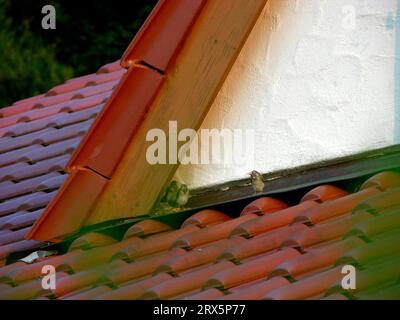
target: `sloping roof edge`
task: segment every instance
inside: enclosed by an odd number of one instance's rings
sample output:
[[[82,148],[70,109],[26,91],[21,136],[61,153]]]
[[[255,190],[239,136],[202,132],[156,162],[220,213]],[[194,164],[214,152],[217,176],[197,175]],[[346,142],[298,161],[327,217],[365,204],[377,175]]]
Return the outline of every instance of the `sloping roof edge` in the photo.
[[[147,109],[163,82],[164,78],[162,73],[166,71],[168,64],[179,49],[199,13],[205,4],[206,0],[183,1],[179,0],[159,0],[157,4],[123,55],[120,65],[128,70],[111,96],[69,161],[67,171],[71,173],[58,192],[32,227],[26,238],[41,240],[56,240],[56,235],[66,235],[75,232],[86,218],[89,210],[103,189],[130,139],[135,127],[139,124]],[[117,140],[108,139],[112,152],[105,151],[104,144],[100,146],[96,144],[109,134],[110,123],[116,122],[116,117],[121,120],[130,118],[125,113],[121,114],[120,110],[135,98],[141,101],[141,112],[131,107],[138,116],[135,116],[135,121],[126,122],[125,133],[131,131],[131,134],[119,135]],[[62,225],[62,230],[56,229],[55,222],[71,215],[79,217],[74,224]],[[142,85],[142,90],[131,90],[133,96],[127,97],[120,93],[133,85]],[[107,162],[100,170],[96,165],[100,154],[106,154]],[[75,207],[69,204],[71,196],[80,208],[77,213]],[[95,192],[81,193],[80,189],[95,188]],[[117,100],[123,100],[118,110],[113,110],[112,106],[119,104]],[[108,160],[111,153],[114,157],[112,163]],[[83,179],[77,179],[83,175],[85,176],[83,184],[79,183]],[[115,147],[118,141],[118,153]],[[166,40],[168,45],[165,50]],[[75,189],[79,184],[79,189]]]
[[[166,78],[169,66],[179,51],[206,3],[209,4],[208,13],[221,9],[229,12],[231,6],[235,8],[230,20],[241,15],[242,3],[226,5],[222,5],[204,0],[183,1],[179,0],[161,0],[152,12],[147,20],[122,57],[121,65],[129,70],[126,73],[73,156],[68,165],[68,171],[73,172],[52,201],[34,225],[26,238],[44,241],[57,241],[77,231],[84,224],[99,196],[108,184],[127,147],[143,121],[148,116],[150,107]],[[213,76],[224,79],[233,62],[232,61],[239,51],[267,0],[255,0],[253,9],[248,9],[241,19],[245,27],[242,31],[240,26],[235,26],[238,33],[236,43],[230,39],[225,45],[229,45],[231,53],[227,54],[227,61],[222,64],[224,69]],[[83,175],[79,171],[85,171],[85,184],[77,184],[78,177]],[[96,188],[95,192],[79,192],[86,188]],[[213,92],[219,85],[214,86],[208,90]],[[66,223],[73,216],[74,223]],[[232,35],[225,32],[226,38]],[[212,92],[209,97],[215,96]]]

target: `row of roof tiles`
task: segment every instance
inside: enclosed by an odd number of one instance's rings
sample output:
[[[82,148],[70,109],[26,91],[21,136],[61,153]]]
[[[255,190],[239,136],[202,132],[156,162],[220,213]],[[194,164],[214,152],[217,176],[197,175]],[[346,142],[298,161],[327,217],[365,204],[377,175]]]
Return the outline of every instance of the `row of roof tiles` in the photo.
[[[142,122],[174,63],[174,59],[182,48],[191,29],[208,1],[202,0],[183,1],[179,0],[160,0],[127,49],[121,59],[121,65],[128,69],[117,88],[109,98],[102,111],[97,115],[96,119],[73,154],[67,165],[67,170],[70,174],[56,196],[33,226],[26,238],[47,241],[57,241],[76,232],[86,223],[90,220],[90,211],[105,186],[107,179],[111,179],[114,172],[123,156],[130,141]],[[97,86],[91,88],[78,89],[72,93],[67,91],[66,87],[79,88],[75,81],[51,90],[49,94],[56,92],[56,96],[41,97],[34,103],[38,106],[45,105],[48,100],[59,105],[56,110],[70,108],[70,99],[79,98],[90,101],[95,93],[99,96],[112,87],[114,81],[109,76],[104,84],[99,84],[100,80],[96,82]],[[76,81],[92,84],[85,77]],[[74,213],[73,221],[68,218]],[[90,191],[82,192],[82,188]],[[74,214],[78,209],[80,214]]]
[[[126,71],[120,66],[120,62],[116,61],[100,68],[96,73],[72,79],[51,89],[45,94],[19,101],[8,107],[0,109],[0,265],[5,263],[8,255],[15,252],[36,248],[42,244],[37,241],[30,241],[24,240],[25,235],[29,232],[32,225],[40,216],[43,210],[56,193],[67,177],[66,166],[72,154],[91,125],[94,119],[102,109],[106,101]]]
[[[200,211],[184,221],[180,228],[176,230],[161,222],[154,220],[141,221],[127,230],[121,242],[105,234],[89,233],[75,240],[65,254],[41,259],[30,265],[20,261],[0,268],[0,299],[7,299],[341,299],[400,298],[400,173],[384,172],[367,180],[356,193],[350,194],[334,186],[323,185],[309,191],[297,205],[291,206],[271,197],[262,197],[246,206],[239,217],[233,218],[221,212],[209,209]],[[346,291],[341,288],[342,268],[344,264],[353,264],[357,269],[357,285],[355,290]],[[41,286],[42,267],[49,264],[57,269],[57,287],[53,290],[43,290]]]

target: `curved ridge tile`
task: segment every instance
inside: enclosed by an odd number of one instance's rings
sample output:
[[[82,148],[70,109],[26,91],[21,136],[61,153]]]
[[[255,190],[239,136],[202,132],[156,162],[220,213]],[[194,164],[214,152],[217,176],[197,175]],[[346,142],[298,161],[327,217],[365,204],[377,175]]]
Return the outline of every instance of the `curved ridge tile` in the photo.
[[[194,247],[229,237],[229,236],[236,226],[246,221],[256,218],[257,216],[253,214],[249,214],[233,219],[192,232],[185,235],[176,240],[173,244],[174,247],[181,247],[187,249],[194,248]]]
[[[349,194],[345,191],[337,187],[329,185],[321,185],[311,190],[304,195],[300,202],[308,201],[312,200],[321,203],[343,197],[344,196],[348,195]]]
[[[230,220],[231,218],[225,214],[216,210],[206,209],[200,211],[188,218],[183,222],[182,227],[184,227],[188,225],[195,225],[202,228],[210,225],[224,222]]]
[[[382,193],[378,189],[374,188],[368,188],[353,194],[348,195],[340,197],[334,200],[329,201],[309,209],[310,210],[305,211],[294,219],[293,223],[299,223],[316,224],[319,222],[330,219],[347,214],[350,214],[361,202],[366,200],[374,195]]]
[[[166,224],[158,221],[156,220],[146,219],[148,220],[141,221],[137,223],[132,226],[125,232],[124,239],[132,237],[142,237],[150,235],[167,231],[171,230],[172,228]]]
[[[171,297],[183,294],[201,288],[208,279],[210,277],[214,274],[220,271],[228,268],[233,265],[232,263],[227,261],[223,261],[216,264],[199,269],[185,274],[177,278],[173,278],[169,280],[157,285],[150,288],[141,296],[141,299],[167,299]],[[162,275],[163,273],[158,274]]]
[[[330,286],[340,279],[342,279],[343,275],[341,272],[341,267],[337,267],[317,274],[303,279],[297,282],[292,283],[286,286],[273,290],[263,297],[264,300],[285,300],[306,299],[325,292]]]
[[[370,242],[356,248],[345,253],[338,259],[337,264],[354,264],[359,266],[363,266],[367,263],[380,258],[389,256],[400,253],[400,246],[396,244],[400,243],[400,229],[398,229],[396,233],[391,233],[382,235],[379,237],[374,239]]]
[[[395,172],[389,171],[384,171],[386,172],[379,173],[368,179],[361,185],[360,190],[367,189],[367,188],[376,187],[383,191],[387,190],[388,189],[400,187],[400,174]]]
[[[232,235],[240,235],[246,237],[251,237],[281,227],[285,226],[292,222],[294,218],[298,216],[302,213],[307,209],[312,208],[318,204],[314,201],[305,201],[297,205],[290,207],[286,209],[281,210],[275,213],[259,217],[253,220],[248,221],[241,224],[233,230]]]
[[[255,214],[260,215],[269,214],[280,210],[285,209],[289,206],[288,205],[279,200],[275,199],[271,197],[263,197],[258,199],[257,199],[252,202],[249,204],[242,210],[241,215],[251,214]]]
[[[270,272],[277,266],[288,259],[293,259],[301,254],[296,250],[291,248],[285,248],[285,249],[262,255],[254,258],[249,261],[243,261],[243,263],[237,266],[221,271],[210,278],[204,286],[204,288],[211,288],[211,287],[228,290],[233,287],[237,286],[256,280],[268,277]]]

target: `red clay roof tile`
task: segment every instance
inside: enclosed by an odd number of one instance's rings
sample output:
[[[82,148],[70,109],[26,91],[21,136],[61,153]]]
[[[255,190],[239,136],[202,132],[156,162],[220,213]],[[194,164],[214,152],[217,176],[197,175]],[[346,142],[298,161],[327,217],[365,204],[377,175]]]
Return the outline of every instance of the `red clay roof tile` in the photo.
[[[349,289],[348,293],[352,295],[356,294],[365,290],[368,290],[383,284],[388,285],[396,285],[400,275],[400,256],[395,256],[397,257],[387,259],[379,262],[376,262],[371,265],[367,264],[364,266],[365,269],[357,272],[357,276],[356,281],[357,284],[355,289]],[[336,282],[332,284],[330,289],[327,292],[328,294],[334,292],[344,292],[341,283],[341,279],[339,278]]]
[[[203,211],[189,217],[177,231],[155,220],[145,220],[134,225],[125,235],[125,240],[119,242],[107,236],[89,234],[77,239],[71,247],[76,249],[65,254],[46,258],[29,265],[19,262],[0,268],[0,283],[6,284],[2,293],[3,298],[15,298],[104,299],[152,299],[156,298],[181,299],[295,299],[355,299],[365,296],[377,296],[378,287],[392,288],[399,276],[398,269],[399,250],[398,245],[397,207],[379,211],[379,215],[374,215],[362,210],[353,211],[358,201],[351,202],[347,213],[316,222],[314,226],[307,226],[298,222],[291,224],[298,215],[313,208],[324,208],[327,204],[336,201],[331,199],[324,202],[314,197],[298,205],[263,216],[244,216],[233,218],[216,211]],[[61,277],[58,289],[52,292],[38,291],[34,279],[41,276],[41,267],[45,264],[53,264]],[[343,275],[340,271],[343,263],[352,263],[364,269],[357,271],[357,284],[360,277],[360,290],[344,293],[338,286]],[[37,247],[41,243],[19,240],[29,228],[12,231],[12,223],[0,232],[0,239],[11,241],[10,245],[25,249]],[[15,211],[10,216],[17,220],[30,212]],[[14,249],[6,244],[0,252],[2,258]],[[184,238],[188,251],[175,246]],[[396,289],[387,289],[390,294],[395,295]],[[248,231],[244,232],[233,232],[234,228]],[[360,198],[370,192],[362,190]],[[350,232],[357,228],[365,233]],[[0,218],[0,226],[8,220]],[[299,247],[301,251],[293,250],[292,245]],[[75,273],[66,276],[65,271]],[[372,276],[377,272],[384,275]],[[281,276],[288,277],[293,283]],[[5,204],[13,201],[8,199]],[[346,199],[346,194],[340,193]]]
[[[152,287],[158,285],[156,284],[164,283],[174,278],[168,274],[164,273],[161,273],[157,275],[133,282],[124,286],[119,287],[117,290],[110,291],[104,294],[99,295],[94,299],[103,300],[109,300],[113,299],[124,300],[138,299],[145,291]]]
[[[41,145],[32,145],[27,147],[9,152],[5,154],[3,154],[0,160],[0,166],[4,166],[8,165],[13,164],[19,161],[23,161],[23,155],[39,148],[43,149]]]
[[[49,193],[38,192],[22,196],[0,203],[0,216],[11,214],[17,211],[24,210],[30,210],[38,208],[43,207],[48,203],[55,194],[55,192]]]
[[[36,138],[33,142],[35,143],[39,143],[47,145],[53,143],[75,137],[78,137],[84,135],[91,125],[94,120],[90,119],[89,120],[58,129],[50,130],[44,132]]]
[[[116,254],[116,258],[122,258],[128,260],[132,260],[169,249],[176,239],[188,233],[198,230],[198,227],[194,226],[188,226],[181,229],[176,230],[162,233],[133,244],[128,246],[121,250]]]
[[[347,192],[341,189],[334,186],[328,185],[322,185],[320,186],[315,188],[306,193],[301,200],[301,202],[309,201],[311,200],[319,202],[323,202],[340,198],[348,194]]]
[[[290,248],[285,248],[285,249],[255,257],[248,261],[242,261],[242,264],[222,271],[215,274],[208,280],[204,286],[205,288],[214,287],[221,289],[229,289],[258,279],[267,278],[269,274],[273,269],[284,261],[291,259],[300,255],[300,254],[297,250]]]
[[[45,265],[51,265],[56,268],[66,259],[73,255],[77,255],[77,251],[73,251],[64,255],[48,257],[37,261],[31,264],[26,264],[22,262],[18,262],[15,264],[10,265],[0,268],[0,282],[12,283],[14,285],[20,284],[33,279],[41,276],[42,267]],[[13,268],[8,268],[11,266]]]
[[[33,164],[23,163],[16,163],[12,165],[0,169],[0,181],[10,180],[17,181],[41,175],[46,174],[53,171],[63,171],[65,167],[66,163],[69,158],[68,154],[64,155],[58,156],[40,161]]]
[[[24,153],[20,155],[17,159],[17,161],[24,161],[30,163],[34,163],[42,160],[61,155],[66,154],[71,154],[75,150],[81,139],[80,137],[59,142],[46,147],[42,145],[37,145],[33,148],[28,150],[24,150]]]
[[[87,250],[77,249],[70,252],[75,252],[78,254],[70,256],[66,259],[65,259],[57,266],[56,270],[59,271],[73,272],[76,273],[82,270],[94,267],[103,263],[110,260],[112,256],[119,247],[108,246],[103,247],[97,247],[91,250]]]
[[[181,237],[174,242],[173,246],[188,249],[201,245],[226,238],[229,236],[236,226],[246,221],[256,218],[256,215],[252,214],[248,214],[243,216],[224,222],[210,226],[211,227],[201,229],[187,234]]]
[[[380,191],[375,188],[368,188],[354,194],[346,195],[342,197],[327,202],[315,207],[309,209],[305,211],[301,214],[296,217],[293,222],[298,222],[310,224],[315,224],[321,221],[330,219],[348,213],[352,211],[354,207],[364,200],[369,198],[373,195],[380,193]]]
[[[231,293],[219,299],[222,300],[259,300],[271,291],[278,288],[285,286],[289,284],[288,280],[282,277],[275,277],[268,280],[264,279],[255,283],[248,285],[243,286],[243,285],[236,288],[232,288],[229,290]]]
[[[333,293],[333,294],[326,296],[320,299],[323,300],[350,300],[347,297],[342,294],[337,293]]]
[[[383,210],[391,207],[400,205],[400,188],[396,188],[394,189],[390,189],[384,192],[377,194],[373,197],[368,198],[357,206],[354,210],[366,210],[372,213],[376,214]],[[364,190],[359,192],[360,193],[364,191]],[[366,191],[370,189],[365,189]]]
[[[267,214],[275,212],[284,209],[288,207],[285,203],[276,199],[269,197],[262,197],[252,202],[248,205],[242,210],[241,215],[245,215],[251,213],[259,215]]]
[[[149,256],[143,258],[133,263],[127,263],[120,268],[112,270],[107,274],[107,278],[110,279],[113,284],[117,284],[129,281],[135,279],[150,275],[155,272],[158,267],[172,258],[177,258],[185,253],[184,249],[177,248],[170,251],[159,253]]]
[[[119,80],[126,71],[125,69],[119,68],[114,71],[106,73],[88,75],[75,80],[76,81],[68,81],[65,83],[57,86],[53,88],[46,93],[46,96],[50,96],[59,95],[63,93],[74,91],[84,88],[84,87],[96,85],[117,80]]]
[[[43,209],[39,210],[33,211],[32,212],[26,211],[20,211],[10,215],[6,216],[1,219],[0,220],[0,229],[10,229],[8,230],[19,229],[25,227],[31,226],[40,216],[43,211]]]
[[[305,201],[295,206],[290,207],[286,209],[281,210],[278,214],[272,214],[257,218],[241,224],[233,230],[232,235],[239,235],[247,237],[254,236],[261,233],[281,227],[285,226],[291,223],[293,219],[303,213],[306,209],[311,208],[317,205],[316,201],[310,200],[312,201]]]
[[[92,269],[75,274],[74,274],[63,277],[57,281],[57,285],[55,289],[51,290],[52,294],[56,297],[61,297],[67,294],[81,289],[98,282],[102,275],[99,269]],[[59,273],[57,273],[57,280],[59,277]]]
[[[209,288],[211,289],[204,290],[188,296],[183,299],[186,300],[213,300],[218,299],[224,297],[224,293],[223,292],[219,290],[214,288]]]
[[[196,267],[213,262],[224,250],[231,246],[246,240],[241,237],[235,237],[230,239],[214,242],[201,247],[197,247],[191,250],[184,255],[175,256],[159,266],[155,272],[167,272],[173,274],[177,274],[185,270]]]
[[[103,176],[110,177],[114,170],[131,136],[126,134],[127,131],[133,133],[148,109],[156,93],[164,80],[163,76],[153,70],[141,67],[134,66],[127,71],[122,82],[124,85],[117,88],[106,107],[99,115],[80,146],[68,165],[70,169],[77,167],[88,167],[102,174]],[[117,122],[119,126],[111,126]],[[97,138],[89,138],[93,136]]]
[[[28,231],[28,228],[24,228],[16,231],[6,230],[8,231],[1,235],[0,236],[0,243],[1,245],[8,244],[10,243],[19,241],[24,239],[24,237]]]
[[[84,87],[87,82],[88,81],[76,81],[72,82],[67,82],[60,85],[54,87],[48,91],[45,95],[45,97],[59,95],[65,93],[66,93],[80,89]]]
[[[36,280],[32,280],[19,286],[15,287],[13,287],[5,291],[0,292],[0,299],[3,300],[26,300],[31,299],[37,296],[43,289],[42,288],[41,281],[42,280],[38,279]]]
[[[9,117],[22,112],[32,109],[34,104],[38,101],[44,97],[43,93],[42,95],[38,95],[33,97],[22,100],[16,102],[11,106],[3,108],[0,111],[0,118],[5,117]]]
[[[87,300],[96,298],[96,297],[111,291],[113,290],[110,287],[106,286],[102,286],[94,287],[94,288],[90,286],[89,287],[77,290],[65,295],[59,298],[62,300]]]
[[[365,188],[377,187],[381,190],[383,191],[392,188],[400,187],[400,174],[396,172],[391,171],[387,171],[375,175],[368,179],[361,185],[360,190],[367,189]]]
[[[400,207],[395,207],[397,208],[392,208],[382,211],[380,216],[373,217],[373,218],[355,225],[346,235],[348,236],[356,235],[368,239],[370,239],[378,234],[386,232],[390,228],[400,228]]]
[[[115,81],[106,82],[101,84],[89,86],[81,89],[72,96],[72,99],[82,99],[101,94],[101,93],[108,92],[114,89],[119,82],[119,80],[113,80]]]
[[[51,117],[50,116],[48,124],[49,126],[53,126],[56,128],[60,128],[74,123],[78,123],[86,120],[94,118],[100,111],[103,105],[99,105],[86,109],[85,109],[71,113],[66,114],[64,113],[58,114]]]
[[[370,243],[367,243],[363,245],[343,253],[337,263],[342,264],[346,263],[347,264],[363,265],[374,260],[381,259],[384,257],[388,257],[400,252],[400,246],[396,245],[400,242],[400,233],[397,232],[395,233],[384,234],[379,237],[372,239]]]
[[[274,290],[265,295],[262,299],[271,300],[282,300],[301,299],[305,299],[324,292],[339,279],[342,279],[343,275],[341,272],[341,267],[335,267],[337,268],[330,269],[290,284]]]
[[[69,248],[69,250],[75,250],[79,249],[86,250],[97,247],[100,247],[113,244],[117,242],[116,240],[109,236],[104,234],[96,233],[88,233],[74,240]]]
[[[168,280],[161,283],[147,290],[141,297],[143,299],[166,299],[186,292],[190,292],[196,289],[200,289],[207,280],[214,274],[220,271],[228,268],[234,265],[232,263],[227,261],[224,261],[204,267],[194,271],[183,274],[179,277]]]
[[[117,60],[117,61],[110,63],[107,64],[99,68],[99,69],[96,73],[98,74],[114,72],[119,70],[122,68],[120,64],[120,60]]]
[[[299,224],[300,225],[288,226],[265,233],[233,246],[224,251],[218,258],[219,260],[225,259],[234,261],[239,262],[243,259],[270,251],[279,248],[284,241],[291,235],[297,231],[309,228],[305,225]]]
[[[117,70],[113,72],[103,73],[97,74],[97,76],[90,80],[86,83],[86,86],[90,86],[97,85],[104,83],[121,79],[125,72],[126,74],[126,69],[117,69]]]
[[[356,238],[351,238],[314,249],[310,249],[304,254],[284,262],[278,266],[271,272],[270,277],[280,276],[291,277],[293,278],[298,275],[310,271],[333,266],[342,254],[363,243],[362,239]]]
[[[26,168],[26,167],[30,167],[30,165],[26,163],[16,163],[6,167],[0,168],[0,181],[2,182],[8,180],[14,180],[14,172],[15,173],[16,173],[20,170],[22,170]],[[47,172],[47,171],[48,170],[44,171]],[[15,179],[15,180],[19,180],[17,179]]]
[[[55,229],[53,224],[49,224],[47,226],[41,226],[36,230],[37,234],[37,239],[41,239],[41,233],[44,232],[51,235],[57,235],[62,234],[66,235],[72,233],[80,227],[85,218],[82,214],[77,216],[78,212],[85,212],[81,210],[89,210],[102,189],[106,184],[107,180],[89,170],[74,170],[68,177],[61,190],[65,193],[69,193],[76,194],[80,200],[73,203],[66,201],[63,203],[57,201],[57,209],[60,214],[47,217],[46,219],[55,219],[58,221],[65,221],[62,225],[63,230],[62,231]],[[49,206],[53,206],[56,199],[55,197]],[[38,221],[45,218],[46,216],[42,215]],[[71,216],[76,216],[76,219],[71,219]]]
[[[150,16],[145,22],[125,52],[121,60],[121,64],[125,67],[130,67],[133,63],[143,61],[157,69],[165,71],[184,40],[187,33],[206,2],[205,0],[195,0],[189,1],[169,0],[171,1],[160,0],[157,4]]]
[[[67,175],[65,175],[57,174],[53,176],[48,178],[39,184],[36,189],[38,191],[47,191],[57,189],[61,186],[66,179],[67,177]]]
[[[0,183],[0,200],[4,200],[22,195],[36,191],[41,191],[45,189],[50,189],[48,188],[43,188],[45,182],[50,179],[60,176],[63,176],[56,172],[52,172],[44,175],[33,178],[19,182],[15,183],[10,181],[7,181]]]
[[[5,259],[10,254],[15,252],[24,251],[28,250],[35,249],[41,246],[42,244],[41,242],[33,240],[22,240],[11,243],[9,243],[0,247],[0,259]]]
[[[400,298],[400,284],[398,285],[391,285],[384,288],[379,288],[376,290],[372,290],[364,292],[358,293],[356,294],[356,298],[362,300],[399,300]]]
[[[183,222],[182,227],[192,224],[202,228],[206,226],[218,223],[224,222],[230,220],[229,216],[228,216],[221,212],[214,210],[206,209],[198,212],[187,219]]]
[[[302,230],[296,232],[289,236],[287,240],[282,243],[282,247],[288,246],[295,247],[303,250],[308,247],[320,243],[331,240],[337,239],[342,237],[350,230],[352,226],[361,221],[364,221],[372,217],[368,212],[360,212],[347,216],[341,217],[337,219],[327,222],[318,224],[318,225]]]
[[[148,219],[137,223],[135,224],[127,230],[123,238],[127,238],[135,236],[141,237],[150,235],[166,231],[171,230],[171,227],[164,223],[160,222],[156,220],[152,220]]]

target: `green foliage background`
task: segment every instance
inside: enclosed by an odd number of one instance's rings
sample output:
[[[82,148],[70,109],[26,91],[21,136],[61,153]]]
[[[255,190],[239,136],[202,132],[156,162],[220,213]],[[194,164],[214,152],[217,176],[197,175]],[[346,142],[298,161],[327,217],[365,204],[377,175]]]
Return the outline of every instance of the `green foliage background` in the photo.
[[[119,59],[133,37],[155,4],[156,0],[61,0],[0,0],[0,107],[8,106],[15,101],[45,92],[56,85],[74,77],[94,72],[102,65]],[[47,4],[52,4],[56,9],[56,30],[42,30],[41,25],[42,15],[41,8]]]

